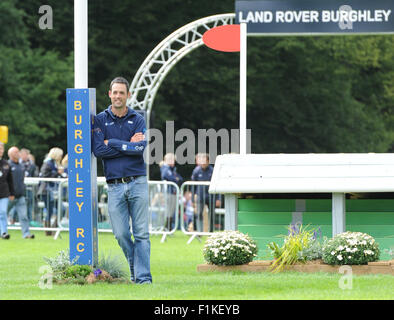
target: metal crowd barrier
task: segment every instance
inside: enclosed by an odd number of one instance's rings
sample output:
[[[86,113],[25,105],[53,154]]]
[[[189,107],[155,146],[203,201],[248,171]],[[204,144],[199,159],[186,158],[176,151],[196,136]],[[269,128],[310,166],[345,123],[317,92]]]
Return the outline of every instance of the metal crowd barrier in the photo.
[[[98,232],[112,232],[112,229],[108,213],[108,188],[104,177],[97,177],[97,189],[98,211]],[[69,214],[68,207],[69,209],[68,194],[68,181],[69,180],[65,179],[59,183],[59,193],[61,196],[61,200],[58,204],[58,215],[59,227],[64,231],[69,231]]]
[[[224,220],[225,216],[224,201],[224,196],[220,195],[208,194],[208,191],[210,183],[209,181],[187,181],[182,184],[180,189],[182,200],[181,198],[180,213],[181,229],[184,234],[191,236],[187,243],[191,243],[196,238],[201,241],[199,236],[210,235],[214,232],[224,230]]]
[[[26,199],[27,212],[30,222],[30,230],[40,230],[50,232],[55,232],[55,240],[63,229],[59,224],[59,218],[61,215],[63,208],[61,198],[62,200],[62,184],[68,179],[62,178],[40,178],[26,177],[24,181],[26,186],[25,201]],[[8,213],[8,220],[17,220],[17,216],[11,208]],[[12,223],[12,221],[8,227],[10,229],[20,229],[19,223]],[[51,219],[46,226],[44,220],[50,211]]]
[[[178,229],[179,221],[179,187],[174,182],[166,181],[149,181],[149,222],[150,234],[158,235],[162,235],[161,242],[164,242],[167,236],[173,234]]]
[[[68,178],[40,178],[26,177],[24,181],[26,186],[26,199],[28,214],[30,221],[30,230],[40,230],[50,232],[54,232],[54,239],[59,238],[61,231],[69,231],[68,192]],[[157,235],[162,235],[161,242],[164,242],[167,236],[172,234],[178,229],[179,221],[179,188],[175,183],[166,181],[148,181],[149,189],[149,226],[150,234]],[[98,232],[112,232],[108,211],[108,188],[104,177],[97,177],[98,199]],[[48,214],[48,210],[52,212],[51,219],[49,226],[45,224],[45,218]],[[8,229],[20,229],[19,223],[9,225]],[[49,189],[42,187],[42,183],[51,184]],[[12,219],[13,212],[9,212],[8,217]],[[42,193],[38,194],[39,189],[41,188]]]

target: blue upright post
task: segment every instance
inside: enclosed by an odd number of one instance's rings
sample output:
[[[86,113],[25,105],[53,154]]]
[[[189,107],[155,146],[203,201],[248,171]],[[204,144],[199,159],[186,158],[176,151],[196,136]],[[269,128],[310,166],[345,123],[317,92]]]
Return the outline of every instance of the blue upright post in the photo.
[[[96,113],[96,93],[95,89],[67,89],[67,127],[68,159],[68,180],[69,202],[69,224],[70,258],[71,261],[78,256],[77,264],[96,265],[98,257],[97,210],[97,162],[95,157],[92,152],[91,143],[91,134],[93,118]]]

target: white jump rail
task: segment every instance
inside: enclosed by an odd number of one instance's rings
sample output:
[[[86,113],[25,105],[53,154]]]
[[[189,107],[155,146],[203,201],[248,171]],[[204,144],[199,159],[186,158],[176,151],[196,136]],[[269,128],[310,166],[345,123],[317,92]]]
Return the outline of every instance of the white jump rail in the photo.
[[[237,230],[237,194],[254,193],[332,193],[332,236],[345,231],[346,226],[345,215],[345,194],[360,192],[394,192],[394,154],[388,153],[348,153],[312,154],[248,154],[244,155],[232,154],[217,156],[209,190],[210,193],[220,193],[225,194],[225,230]]]

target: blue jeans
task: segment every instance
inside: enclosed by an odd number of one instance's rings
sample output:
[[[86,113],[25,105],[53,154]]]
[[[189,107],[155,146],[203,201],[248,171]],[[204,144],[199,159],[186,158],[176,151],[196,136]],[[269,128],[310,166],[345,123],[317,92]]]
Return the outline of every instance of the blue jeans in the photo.
[[[45,204],[46,210],[47,208],[47,213],[45,216],[45,221],[50,222],[51,220],[51,218],[54,212],[55,202],[52,190],[47,189],[42,195],[42,200]]]
[[[19,220],[21,226],[22,236],[25,237],[30,235],[29,226],[29,221],[27,213],[27,206],[26,201],[24,196],[20,196],[22,197],[16,198],[12,201],[9,202],[9,209],[13,208],[14,207],[16,212],[17,212]]]
[[[32,221],[32,217],[33,201],[33,191],[31,189],[27,188],[26,191],[26,196],[27,210],[27,214],[29,221]]]
[[[7,233],[7,215],[8,201],[9,201],[8,197],[4,197],[6,198],[0,198],[0,237],[3,233]]]
[[[129,264],[131,276],[131,280],[137,283],[152,283],[152,278],[150,268],[150,243],[149,234],[148,185],[146,176],[140,176],[128,183],[108,184],[108,210],[113,232]],[[131,239],[130,224],[130,217],[132,224],[132,232],[134,240]]]

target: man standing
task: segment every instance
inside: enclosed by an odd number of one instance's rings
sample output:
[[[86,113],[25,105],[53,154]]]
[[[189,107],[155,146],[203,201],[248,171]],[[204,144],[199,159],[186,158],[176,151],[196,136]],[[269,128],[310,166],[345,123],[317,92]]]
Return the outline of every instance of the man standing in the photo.
[[[3,159],[4,149],[4,144],[0,141],[0,235],[2,239],[10,239],[10,236],[7,231],[7,209],[9,200],[14,200],[14,195],[13,197],[14,191],[10,167],[7,161]]]
[[[19,221],[21,225],[22,233],[23,238],[30,239],[34,239],[34,235],[30,234],[29,227],[29,220],[27,214],[27,207],[25,198],[25,194],[26,188],[24,182],[25,174],[23,166],[19,163],[20,153],[19,149],[13,145],[8,151],[9,160],[8,162],[10,166],[12,178],[14,189],[14,194],[15,198],[10,203],[11,208],[15,206],[15,209],[18,215]]]
[[[31,162],[29,158],[30,152],[31,151],[25,148],[20,149],[20,159],[19,161],[24,169],[25,173],[25,177],[36,177],[38,176],[37,171],[38,171],[36,165],[32,162]],[[29,221],[33,220],[32,219],[33,201],[33,191],[31,187],[28,187],[26,191],[27,212]]]
[[[143,153],[147,144],[144,134],[146,130],[145,118],[126,106],[127,99],[130,95],[128,81],[121,77],[117,77],[110,83],[109,96],[112,104],[107,109],[95,116],[93,128],[93,151],[96,157],[102,158],[105,176],[108,186],[108,210],[113,232],[129,264],[132,281],[136,283],[152,283],[150,268],[150,249],[148,203],[148,186]],[[132,240],[130,230],[130,217],[132,224],[132,232],[134,240]]]
[[[20,159],[19,161],[22,165],[25,171],[25,177],[37,177],[38,175],[38,171],[37,167],[29,158],[30,154],[30,150],[25,148],[22,148],[20,151]]]
[[[183,181],[182,177],[177,171],[175,166],[176,156],[172,153],[167,153],[164,158],[164,159],[160,164],[161,179],[164,181],[168,181],[176,183],[180,187]],[[177,193],[175,187],[169,184],[166,188],[165,198],[166,200],[166,219],[165,226],[168,230],[172,230],[175,217],[176,209],[178,205]]]
[[[197,215],[195,217],[195,221],[194,221],[197,231],[207,231],[211,232],[214,231],[215,221],[215,207],[221,207],[221,201],[219,195],[212,195],[208,193],[209,188],[208,184],[207,186],[201,185],[203,186],[196,186],[194,190],[194,202],[196,206]],[[205,153],[199,153],[196,157],[196,166],[192,172],[191,181],[210,181],[213,173],[213,167],[209,163],[209,155]],[[209,215],[208,219],[209,223],[209,230],[203,230],[203,212],[205,206],[207,206]]]

